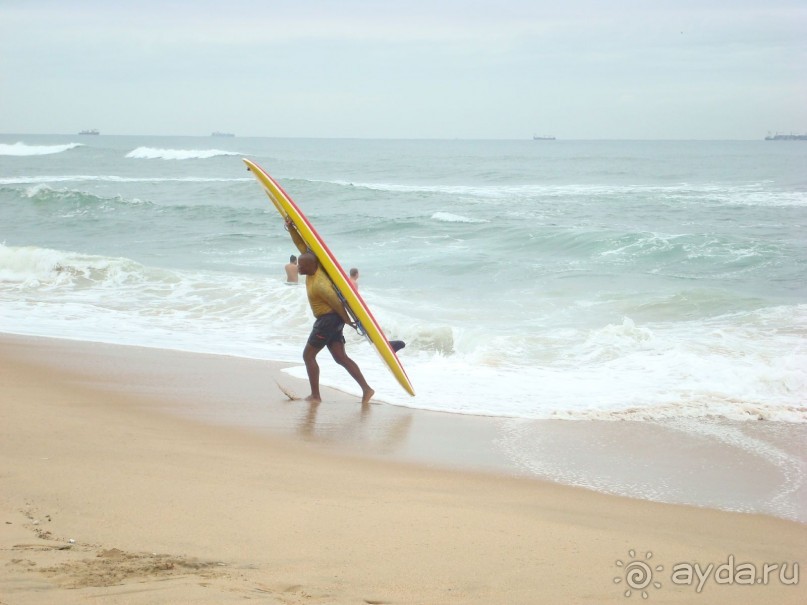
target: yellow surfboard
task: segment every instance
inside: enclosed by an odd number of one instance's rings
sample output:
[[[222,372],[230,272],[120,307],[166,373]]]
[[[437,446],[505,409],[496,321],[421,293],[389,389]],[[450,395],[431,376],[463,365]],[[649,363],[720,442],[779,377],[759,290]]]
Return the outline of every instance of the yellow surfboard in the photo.
[[[304,242],[315,255],[333,284],[361,333],[371,342],[401,386],[411,395],[416,395],[407,375],[395,352],[366,304],[341,266],[320,236],[300,209],[276,181],[257,164],[247,159],[243,159],[248,168],[258,180],[283,219],[291,219]]]

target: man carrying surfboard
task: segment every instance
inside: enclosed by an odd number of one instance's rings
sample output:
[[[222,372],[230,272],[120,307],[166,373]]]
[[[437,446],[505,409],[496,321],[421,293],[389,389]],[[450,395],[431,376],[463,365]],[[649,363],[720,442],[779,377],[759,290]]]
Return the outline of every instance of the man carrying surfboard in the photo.
[[[286,220],[286,227],[294,243],[302,254],[297,259],[298,273],[306,276],[306,288],[309,303],[316,320],[303,352],[303,356],[312,393],[305,400],[318,403],[322,401],[319,388],[319,368],[316,358],[320,351],[326,346],[337,364],[345,368],[362,390],[362,403],[367,405],[375,392],[367,383],[359,367],[346,353],[343,329],[345,324],[355,327],[343,304],[326,273],[320,267],[317,258],[308,248],[291,220]]]

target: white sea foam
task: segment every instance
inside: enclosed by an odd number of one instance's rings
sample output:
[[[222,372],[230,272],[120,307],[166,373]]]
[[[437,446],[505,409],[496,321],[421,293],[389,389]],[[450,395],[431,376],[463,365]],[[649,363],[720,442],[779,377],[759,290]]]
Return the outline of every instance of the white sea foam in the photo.
[[[243,182],[251,182],[255,179],[251,177],[200,177],[196,176],[180,177],[124,177],[113,175],[55,175],[51,176],[44,175],[40,176],[30,176],[4,177],[0,178],[0,185],[36,184],[40,182],[44,184],[66,182],[70,183],[93,182],[126,183],[192,183]]]
[[[289,339],[304,342],[308,327],[304,290],[290,288],[278,280],[222,273],[178,271],[145,266],[130,259],[81,254],[33,247],[0,246],[0,330],[7,332],[205,352],[215,352],[269,359],[298,359],[296,347],[292,356]]]
[[[139,147],[127,153],[126,158],[141,159],[185,160],[194,159],[207,159],[219,156],[233,156],[244,155],[237,152],[214,149],[168,149],[145,147]]]
[[[74,143],[55,145],[28,145],[22,142],[18,142],[14,144],[0,144],[0,156],[33,156],[57,154],[82,146],[80,143]]]
[[[490,221],[482,219],[471,218],[447,212],[436,212],[430,217],[434,220],[442,222],[472,223],[485,223]]]
[[[416,401],[398,393],[392,380],[380,389],[392,403],[458,413],[532,418],[599,419],[610,420],[716,416],[740,420],[777,420],[807,423],[807,408],[803,393],[807,392],[807,353],[800,335],[774,334],[754,324],[780,315],[776,309],[764,310],[742,317],[726,317],[710,322],[641,326],[629,319],[592,330],[562,328],[539,333],[507,334],[480,327],[406,325],[395,320],[385,305],[380,308],[381,322],[393,335],[414,345],[402,355],[418,394]],[[420,349],[420,343],[448,328],[454,336],[437,340],[454,344],[453,352]],[[332,377],[343,390],[352,392],[356,386],[337,372]],[[805,322],[807,305],[786,310]],[[361,351],[357,353],[363,363],[372,363],[373,355]],[[302,379],[304,368],[291,371]]]
[[[629,318],[599,326],[553,325],[551,314],[539,328],[527,316],[505,329],[481,320],[484,310],[466,317],[462,309],[447,315],[445,308],[429,310],[427,300],[402,310],[398,298],[367,291],[365,296],[388,337],[408,342],[402,357],[419,396],[414,400],[402,394],[380,364],[372,348],[361,340],[351,340],[351,355],[373,375],[374,388],[390,403],[458,413],[533,418],[648,419],[715,416],[743,420],[763,419],[807,423],[807,353],[804,336],[807,332],[807,305],[776,307],[688,321],[640,323]],[[169,270],[145,266],[128,259],[88,255],[30,247],[0,247],[0,329],[17,332],[260,357],[296,360],[310,326],[304,291],[258,275]],[[357,387],[341,370],[323,370],[323,382],[351,392]],[[301,366],[291,371],[303,379],[306,370]]]
[[[55,267],[59,264],[59,260],[64,256],[61,252],[33,247],[10,247],[0,244],[0,283],[11,283],[23,285],[32,281],[39,281],[50,277]]]
[[[660,186],[640,184],[619,185],[585,184],[502,184],[450,185],[438,184],[422,185],[399,183],[352,182],[336,180],[315,182],[330,182],[336,185],[383,192],[435,194],[503,201],[528,198],[572,198],[613,197],[623,199],[654,197],[675,203],[700,205],[709,204],[724,206],[766,206],[770,207],[807,206],[807,191],[775,191],[759,183],[721,185],[680,183]]]

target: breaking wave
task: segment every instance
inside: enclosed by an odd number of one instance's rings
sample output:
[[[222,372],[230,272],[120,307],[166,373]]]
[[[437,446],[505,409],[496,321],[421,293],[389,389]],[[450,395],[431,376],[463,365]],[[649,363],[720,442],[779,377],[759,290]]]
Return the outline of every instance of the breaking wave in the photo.
[[[0,156],[33,156],[57,154],[82,146],[80,143],[73,143],[57,145],[28,145],[22,142],[18,142],[13,144],[0,144]]]
[[[214,149],[169,149],[145,147],[138,147],[127,154],[126,157],[133,159],[152,159],[175,160],[204,159],[220,156],[233,156],[244,155],[237,152]]]

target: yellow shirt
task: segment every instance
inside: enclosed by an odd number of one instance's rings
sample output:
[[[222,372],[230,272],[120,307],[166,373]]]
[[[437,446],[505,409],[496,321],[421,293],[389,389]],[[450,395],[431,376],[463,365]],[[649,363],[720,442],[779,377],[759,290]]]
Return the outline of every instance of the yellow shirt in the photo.
[[[323,269],[319,266],[314,275],[306,276],[306,288],[309,302],[314,316],[317,318],[329,313],[337,313],[342,317],[344,306],[336,292],[332,283]],[[289,230],[293,241],[301,253],[309,252],[308,248],[295,228]]]
[[[331,282],[324,270],[320,267],[313,275],[306,276],[306,288],[309,302],[314,316],[317,318],[329,313],[338,313],[344,307]]]

